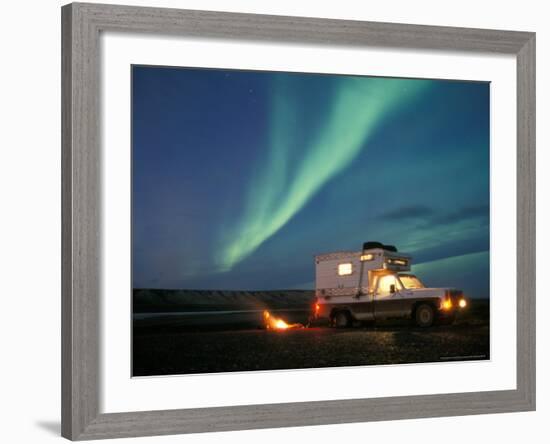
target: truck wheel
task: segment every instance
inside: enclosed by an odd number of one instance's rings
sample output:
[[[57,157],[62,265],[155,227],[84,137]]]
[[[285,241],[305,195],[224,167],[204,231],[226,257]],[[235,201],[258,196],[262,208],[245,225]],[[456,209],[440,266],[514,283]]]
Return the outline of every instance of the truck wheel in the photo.
[[[335,314],[334,319],[334,326],[337,328],[346,328],[350,327],[352,322],[351,317],[347,311],[340,311]]]
[[[432,306],[427,304],[422,304],[417,307],[415,314],[415,319],[418,326],[422,328],[426,328],[432,326],[434,321],[435,315],[434,310]]]

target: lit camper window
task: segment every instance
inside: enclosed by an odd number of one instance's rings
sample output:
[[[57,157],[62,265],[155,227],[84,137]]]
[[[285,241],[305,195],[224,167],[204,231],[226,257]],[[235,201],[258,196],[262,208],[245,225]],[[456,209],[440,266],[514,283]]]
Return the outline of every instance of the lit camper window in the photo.
[[[342,276],[347,275],[351,275],[352,273],[352,263],[342,263],[338,265],[338,275]]]
[[[364,254],[360,256],[360,260],[363,261],[370,261],[374,259],[374,255],[371,253],[367,254]]]
[[[389,264],[397,265],[402,266],[406,266],[408,265],[408,261],[406,259],[400,258],[389,258],[385,261]]]

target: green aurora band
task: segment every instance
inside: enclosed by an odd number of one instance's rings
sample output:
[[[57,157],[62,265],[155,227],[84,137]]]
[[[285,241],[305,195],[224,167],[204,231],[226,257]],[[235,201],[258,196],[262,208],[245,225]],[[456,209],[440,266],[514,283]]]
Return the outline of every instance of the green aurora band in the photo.
[[[224,233],[221,252],[218,256],[220,270],[228,271],[255,251],[294,217],[322,187],[348,167],[359,154],[379,125],[390,115],[410,105],[414,99],[428,87],[430,80],[357,77],[339,77],[333,91],[327,112],[322,121],[316,123],[317,132],[300,147],[298,153],[293,149],[298,138],[302,140],[299,109],[303,109],[299,87],[290,79],[275,82],[272,92],[272,108],[270,114],[270,136],[267,157],[253,176],[241,217],[234,226]]]

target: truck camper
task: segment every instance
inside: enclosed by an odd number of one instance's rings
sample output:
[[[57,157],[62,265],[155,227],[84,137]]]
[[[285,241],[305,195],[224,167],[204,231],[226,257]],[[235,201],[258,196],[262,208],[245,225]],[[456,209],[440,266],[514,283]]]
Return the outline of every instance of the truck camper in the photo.
[[[415,275],[410,273],[412,259],[410,255],[400,253],[393,245],[385,245],[379,242],[365,242],[361,251],[338,251],[315,256],[316,280],[314,315],[315,321],[328,321],[332,326],[340,328],[350,327],[359,322],[364,322],[388,319],[410,319],[420,327],[429,327],[437,323],[452,323],[458,311],[467,307],[467,302],[461,290],[450,288],[427,288]]]

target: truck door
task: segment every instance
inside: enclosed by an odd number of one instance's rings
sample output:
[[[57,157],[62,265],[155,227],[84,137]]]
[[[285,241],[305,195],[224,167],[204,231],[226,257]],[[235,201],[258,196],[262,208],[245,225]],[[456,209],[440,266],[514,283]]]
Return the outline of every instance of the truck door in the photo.
[[[402,315],[402,294],[399,293],[403,290],[399,280],[395,274],[385,274],[376,277],[377,282],[376,282],[374,298],[374,318],[383,318],[398,317]]]

